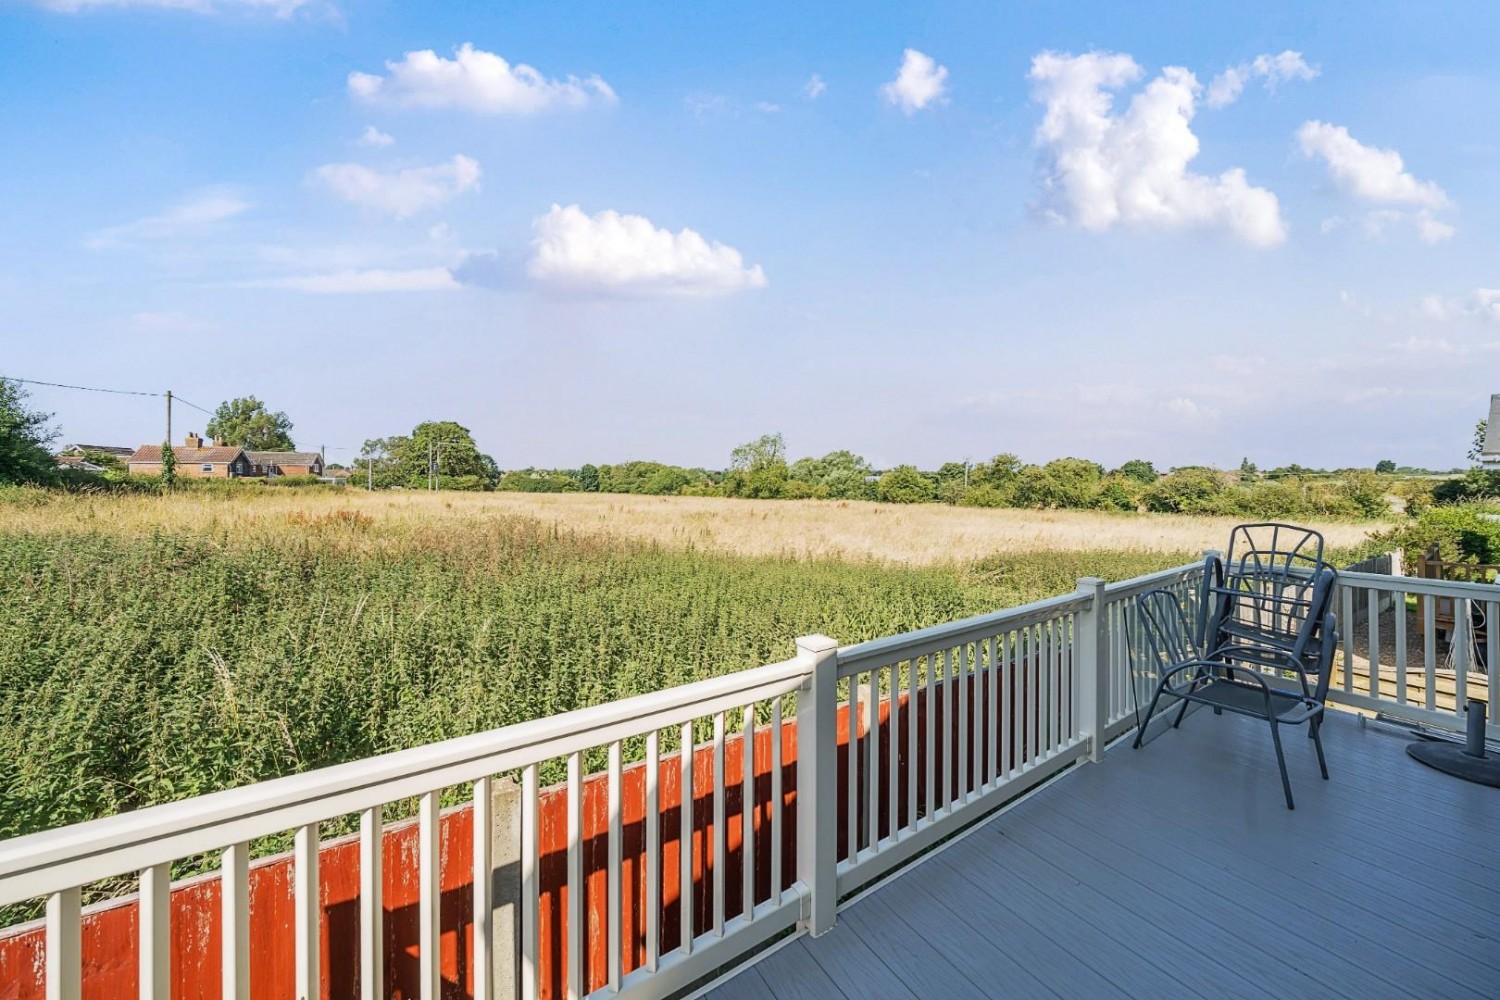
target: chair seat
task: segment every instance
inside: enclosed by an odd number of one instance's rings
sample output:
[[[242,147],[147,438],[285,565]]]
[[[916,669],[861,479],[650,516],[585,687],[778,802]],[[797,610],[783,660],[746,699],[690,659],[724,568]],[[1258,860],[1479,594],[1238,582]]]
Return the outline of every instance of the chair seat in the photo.
[[[1267,691],[1256,684],[1215,677],[1199,683],[1195,689],[1189,690],[1191,686],[1186,685],[1173,689],[1173,693],[1188,700],[1267,720]],[[1298,724],[1321,712],[1321,707],[1317,701],[1293,692],[1271,687],[1269,691],[1269,711],[1279,722]]]

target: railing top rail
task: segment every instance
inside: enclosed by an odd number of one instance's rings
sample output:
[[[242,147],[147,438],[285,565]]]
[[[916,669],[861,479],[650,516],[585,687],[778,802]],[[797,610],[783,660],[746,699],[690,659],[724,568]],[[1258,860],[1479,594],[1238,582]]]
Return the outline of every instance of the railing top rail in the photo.
[[[991,612],[906,633],[884,637],[841,648],[838,653],[839,671],[841,678],[856,668],[872,664],[883,665],[907,659],[1052,618],[1087,607],[1092,601],[1091,596],[1076,591],[1012,608]]]
[[[1357,572],[1340,572],[1337,583],[1346,586],[1445,597],[1468,598],[1487,601],[1500,600],[1500,584],[1441,580],[1426,578]]]
[[[0,842],[0,906],[266,835],[611,742],[796,690],[812,672],[806,660],[793,659],[550,717],[67,826]]]
[[[1106,599],[1111,601],[1131,597],[1168,583],[1172,583],[1201,572],[1203,568],[1202,560],[1170,568],[1142,576],[1107,584],[1105,589]]]

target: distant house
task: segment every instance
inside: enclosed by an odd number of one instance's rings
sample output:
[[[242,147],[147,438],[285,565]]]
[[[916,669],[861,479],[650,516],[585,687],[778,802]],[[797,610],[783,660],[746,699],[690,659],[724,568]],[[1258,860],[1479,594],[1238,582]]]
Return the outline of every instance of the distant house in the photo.
[[[94,445],[96,444],[68,444],[58,453],[60,457],[73,457],[82,458],[90,454],[113,456],[123,462],[127,462],[135,450],[127,447]]]
[[[275,451],[246,451],[246,455],[251,466],[250,475],[260,477],[303,476],[322,476],[324,472],[323,456],[317,452]]]
[[[1482,464],[1493,467],[1500,466],[1500,394],[1494,394],[1491,398],[1486,437],[1481,449],[1480,460]]]
[[[61,454],[55,457],[58,470],[66,470],[97,473],[106,471],[105,467],[89,461],[82,454]]]
[[[176,463],[176,475],[185,478],[238,478],[251,475],[251,464],[243,449],[235,446],[204,446],[204,440],[194,432],[185,436],[184,446],[172,448]],[[162,471],[162,448],[158,445],[141,445],[128,457],[127,466],[129,473],[135,475],[160,475]]]

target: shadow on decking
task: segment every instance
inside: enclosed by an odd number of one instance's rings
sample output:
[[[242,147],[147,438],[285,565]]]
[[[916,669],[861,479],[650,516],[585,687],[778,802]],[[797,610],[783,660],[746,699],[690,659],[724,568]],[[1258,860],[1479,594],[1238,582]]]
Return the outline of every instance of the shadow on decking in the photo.
[[[1298,809],[1285,810],[1268,732],[1256,720],[1201,712],[1138,752],[1118,743],[1102,764],[1080,766],[841,911],[835,929],[818,939],[799,938],[749,967],[710,994],[717,998],[746,997],[1203,996],[1371,998],[1389,996],[1493,997],[1500,978],[1500,858],[1494,837],[1500,826],[1500,791],[1448,778],[1406,757],[1403,738],[1364,726],[1353,716],[1331,711],[1324,732],[1332,781],[1320,781],[1311,744],[1295,729],[1284,740]]]

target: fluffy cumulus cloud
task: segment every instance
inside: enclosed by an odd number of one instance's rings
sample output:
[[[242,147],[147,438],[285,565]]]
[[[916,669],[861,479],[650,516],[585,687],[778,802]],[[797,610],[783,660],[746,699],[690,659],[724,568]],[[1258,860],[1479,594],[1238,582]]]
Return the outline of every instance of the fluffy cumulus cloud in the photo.
[[[456,108],[480,113],[522,115],[581,108],[594,103],[612,103],[617,100],[614,90],[600,77],[548,79],[530,65],[509,62],[497,54],[479,50],[465,42],[450,60],[428,50],[407,52],[401,60],[386,62],[387,76],[352,71],[347,78],[348,90],[356,99],[374,104],[427,109]]]
[[[1274,92],[1281,84],[1292,81],[1310,81],[1319,75],[1319,69],[1307,63],[1300,52],[1288,50],[1276,55],[1262,53],[1253,60],[1230,67],[1212,79],[1206,93],[1205,102],[1210,109],[1224,107],[1237,100],[1248,82],[1259,78],[1268,91]]]
[[[819,74],[813,73],[802,89],[802,92],[805,98],[810,101],[815,100],[824,94],[827,88],[826,84]]]
[[[368,147],[383,148],[394,144],[395,140],[393,136],[383,132],[372,125],[367,125],[361,134],[358,140],[359,145]]]
[[[217,187],[197,192],[161,213],[101,230],[89,236],[85,244],[92,249],[106,249],[144,242],[168,240],[204,232],[247,211],[250,206],[233,188]]]
[[[1296,134],[1304,155],[1323,159],[1335,183],[1349,194],[1371,202],[1419,206],[1431,209],[1440,209],[1449,206],[1449,198],[1436,183],[1419,180],[1405,169],[1403,158],[1396,150],[1365,145],[1352,137],[1347,128],[1318,121],[1307,121]]]
[[[709,240],[688,227],[676,232],[654,226],[648,218],[608,210],[589,215],[576,205],[554,206],[534,221],[533,251],[526,273],[538,283],[564,291],[586,294],[630,296],[711,296],[764,287],[768,281],[760,265],[746,266],[738,249]]]
[[[1391,227],[1411,227],[1421,241],[1430,245],[1450,238],[1456,231],[1454,226],[1438,217],[1435,212],[1452,207],[1450,200],[1439,184],[1420,180],[1407,170],[1399,151],[1362,144],[1349,133],[1347,128],[1318,121],[1308,121],[1298,129],[1297,138],[1305,156],[1323,160],[1335,185],[1349,196],[1361,201],[1384,206],[1354,220],[1337,217],[1324,221],[1324,233],[1348,225],[1354,225],[1367,236],[1381,239]]]
[[[909,116],[935,103],[941,103],[946,99],[948,70],[939,64],[931,57],[917,50],[908,48],[904,52],[902,63],[895,79],[881,86],[880,93],[888,103],[899,108]]]
[[[77,13],[103,8],[146,8],[183,10],[197,13],[264,12],[279,17],[288,17],[297,12],[318,7],[332,7],[315,0],[42,0],[40,7],[66,13]]]
[[[460,194],[478,188],[481,172],[478,162],[467,156],[457,155],[447,163],[388,172],[380,172],[359,164],[347,163],[325,164],[312,173],[313,180],[338,198],[381,214],[403,219],[442,205]]]
[[[349,294],[395,292],[417,292],[457,290],[463,286],[445,266],[407,269],[351,269],[335,272],[265,279],[243,283],[240,287],[279,288],[314,294]]]
[[[1030,73],[1034,98],[1046,108],[1035,138],[1046,159],[1044,183],[1049,213],[1056,220],[1098,232],[1116,227],[1167,230],[1195,227],[1223,227],[1251,245],[1266,247],[1281,243],[1287,235],[1276,195],[1269,190],[1249,184],[1243,169],[1230,169],[1215,177],[1191,172],[1188,167],[1199,151],[1199,142],[1191,127],[1201,86],[1190,71],[1170,66],[1135,95],[1124,112],[1115,112],[1112,92],[1141,79],[1143,70],[1129,55],[1093,52],[1078,56],[1047,52],[1035,56]]]

